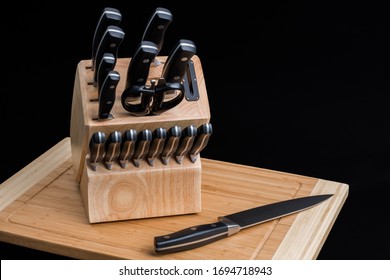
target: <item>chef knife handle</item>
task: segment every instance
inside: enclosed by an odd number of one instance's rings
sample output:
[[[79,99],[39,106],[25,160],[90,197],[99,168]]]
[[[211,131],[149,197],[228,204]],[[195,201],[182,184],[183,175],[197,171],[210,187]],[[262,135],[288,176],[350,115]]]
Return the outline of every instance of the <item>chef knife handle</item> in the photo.
[[[200,247],[229,236],[229,226],[225,223],[220,221],[215,223],[209,224],[204,224],[183,229],[179,231],[162,236],[158,236],[154,238],[154,247],[156,252],[161,253],[170,253],[183,251],[192,249]]]

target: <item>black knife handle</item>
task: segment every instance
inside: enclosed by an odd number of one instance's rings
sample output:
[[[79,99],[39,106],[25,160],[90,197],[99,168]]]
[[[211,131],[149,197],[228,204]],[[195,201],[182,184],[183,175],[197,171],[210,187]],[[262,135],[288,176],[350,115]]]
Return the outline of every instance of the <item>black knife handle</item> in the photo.
[[[191,161],[194,162],[197,160],[199,154],[207,145],[210,137],[213,131],[211,123],[208,123],[201,125],[198,129],[197,135],[194,144],[189,153]]]
[[[225,223],[221,222],[218,222],[210,224],[205,224],[191,227],[172,233],[162,236],[158,236],[154,238],[154,247],[156,252],[161,253],[171,253],[183,251],[192,249],[206,245],[213,242],[224,238],[228,236],[229,227]]]
[[[111,53],[104,53],[101,61],[96,71],[97,71],[97,79],[96,83],[97,83],[98,92],[102,91],[101,90],[102,85],[106,77],[110,71],[114,70],[116,63],[116,57]]]
[[[116,58],[118,54],[119,45],[120,46],[124,38],[125,34],[121,28],[117,26],[111,25],[107,27],[105,32],[100,42],[96,53],[95,64],[95,65],[99,65],[105,53],[112,53]],[[97,86],[97,82],[98,76],[97,71],[94,71],[94,85]]]
[[[95,71],[96,66],[95,63],[96,53],[100,42],[107,27],[111,25],[117,26],[121,23],[122,17],[121,12],[117,9],[109,7],[105,7],[107,8],[104,8],[102,13],[96,26],[92,42],[92,71]]]
[[[163,150],[161,154],[162,160],[165,165],[167,165],[171,156],[175,153],[177,149],[180,142],[180,139],[182,135],[182,130],[180,126],[173,126],[168,130],[167,135],[167,139],[164,146]]]
[[[106,137],[104,132],[95,132],[92,136],[90,140],[89,146],[90,152],[90,160],[91,166],[94,171],[96,171],[98,163],[104,158],[105,153],[105,149],[104,144],[106,140]]]
[[[183,130],[183,134],[180,140],[180,143],[178,148],[175,154],[177,162],[181,164],[184,157],[191,149],[193,145],[195,138],[197,134],[197,129],[194,125],[190,125]]]
[[[117,159],[120,153],[120,147],[122,139],[121,133],[119,131],[115,131],[111,133],[110,134],[105,145],[106,153],[105,158],[104,158],[107,169],[111,169],[114,161]]]
[[[162,78],[164,78],[167,83],[182,83],[185,75],[188,62],[190,61],[192,57],[196,52],[196,48],[195,44],[191,40],[181,39],[174,47],[169,55],[162,71]]]
[[[120,79],[120,74],[116,71],[110,71],[107,76],[102,85],[101,89],[99,93],[99,103],[98,116],[99,120],[108,119],[110,115],[110,111],[111,111],[114,105],[116,97],[116,89]]]
[[[141,160],[148,154],[149,149],[151,140],[152,140],[152,131],[148,129],[144,129],[139,133],[137,138],[136,149],[133,156],[133,161],[136,167],[139,167],[140,165]]]
[[[148,41],[152,42],[156,44],[158,49],[158,54],[162,47],[166,31],[173,18],[172,14],[169,9],[158,7],[154,12],[148,22],[142,38],[143,41]]]
[[[119,157],[119,162],[122,168],[126,167],[127,163],[132,157],[134,153],[135,149],[135,144],[137,140],[137,130],[133,129],[129,129],[124,132],[122,137],[121,150]]]
[[[148,41],[141,41],[136,50],[136,51],[131,59],[128,67],[125,87],[125,91],[132,86],[144,86],[147,82],[150,70],[150,66],[152,62],[158,53],[158,49],[157,45],[152,42]]]
[[[162,128],[158,128],[153,131],[153,137],[148,154],[148,161],[151,166],[155,165],[154,164],[155,159],[160,155],[164,147],[164,144],[167,136],[167,132],[166,129],[161,127]]]

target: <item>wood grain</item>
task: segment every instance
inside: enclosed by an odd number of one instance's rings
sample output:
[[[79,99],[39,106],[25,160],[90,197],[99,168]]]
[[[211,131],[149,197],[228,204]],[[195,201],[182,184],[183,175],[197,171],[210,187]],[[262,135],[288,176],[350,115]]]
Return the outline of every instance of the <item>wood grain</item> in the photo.
[[[42,156],[0,186],[2,206],[0,213],[0,240],[19,245],[80,259],[244,259],[315,259],[322,246],[348,195],[348,185],[310,177],[202,158],[202,209],[200,213],[94,224],[90,224],[84,208],[78,184],[74,177],[70,149],[70,139],[66,138]],[[153,237],[165,234],[190,226],[217,221],[217,217],[245,209],[277,201],[319,193],[334,193],[334,196],[320,205],[305,211],[243,230],[239,233],[230,237],[193,250],[165,255],[155,253],[153,247]],[[13,187],[18,186],[18,182],[22,182],[18,190],[10,191]],[[36,166],[52,167],[43,169]]]

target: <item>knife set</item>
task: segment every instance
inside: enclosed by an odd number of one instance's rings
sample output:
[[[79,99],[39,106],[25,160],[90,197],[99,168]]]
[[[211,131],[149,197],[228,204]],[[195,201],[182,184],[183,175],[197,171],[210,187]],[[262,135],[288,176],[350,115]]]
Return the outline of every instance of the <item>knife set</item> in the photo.
[[[90,224],[94,223],[196,213],[201,211],[201,163],[200,153],[206,146],[212,131],[207,93],[200,58],[195,54],[196,46],[191,40],[180,39],[167,57],[159,55],[165,32],[172,19],[172,15],[168,9],[157,8],[148,23],[140,43],[131,57],[117,58],[118,47],[124,39],[125,34],[119,26],[122,14],[115,8],[105,8],[96,27],[92,45],[92,58],[80,61],[77,65],[73,92],[70,132],[74,176],[80,185],[81,195]]]

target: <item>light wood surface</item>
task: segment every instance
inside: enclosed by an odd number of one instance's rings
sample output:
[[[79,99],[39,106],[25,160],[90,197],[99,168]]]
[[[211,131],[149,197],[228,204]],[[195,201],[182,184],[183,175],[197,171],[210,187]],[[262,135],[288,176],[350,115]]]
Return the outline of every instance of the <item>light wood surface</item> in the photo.
[[[202,158],[202,209],[201,213],[93,224],[89,224],[80,193],[79,186],[74,177],[70,148],[70,139],[66,138],[29,165],[0,185],[0,240],[14,244],[81,259],[260,259],[316,259],[348,195],[348,185],[321,179]],[[308,210],[246,229],[235,235],[193,250],[165,255],[155,253],[153,247],[153,237],[165,234],[190,226],[216,221],[218,216],[225,215],[253,207],[287,199],[322,193],[333,193],[332,198]]]

